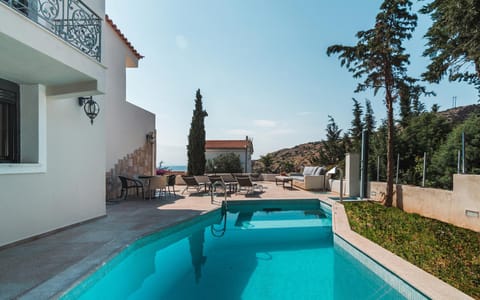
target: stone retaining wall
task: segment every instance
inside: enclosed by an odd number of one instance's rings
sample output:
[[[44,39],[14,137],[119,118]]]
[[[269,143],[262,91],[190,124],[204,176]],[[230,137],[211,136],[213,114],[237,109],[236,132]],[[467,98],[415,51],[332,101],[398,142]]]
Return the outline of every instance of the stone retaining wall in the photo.
[[[116,163],[114,168],[110,169],[110,171],[106,172],[106,200],[117,199],[120,195],[121,187],[121,183],[118,177],[120,175],[131,177],[138,175],[153,175],[152,172],[154,169],[154,158],[151,144],[145,143],[142,147],[127,155]]]
[[[465,228],[480,232],[480,175],[474,175],[454,174],[453,181],[453,191],[404,185],[396,185],[395,189],[393,205],[409,213],[417,213],[423,216],[435,219]],[[369,187],[369,192],[370,198],[380,201],[382,200],[386,191],[386,183],[382,182],[370,182]]]

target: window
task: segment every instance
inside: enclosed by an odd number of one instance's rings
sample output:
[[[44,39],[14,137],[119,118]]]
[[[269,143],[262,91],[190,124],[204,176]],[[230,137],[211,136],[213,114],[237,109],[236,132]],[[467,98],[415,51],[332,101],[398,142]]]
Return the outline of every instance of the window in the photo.
[[[19,162],[20,153],[19,144],[19,85],[5,80],[0,79],[0,163],[10,163]]]

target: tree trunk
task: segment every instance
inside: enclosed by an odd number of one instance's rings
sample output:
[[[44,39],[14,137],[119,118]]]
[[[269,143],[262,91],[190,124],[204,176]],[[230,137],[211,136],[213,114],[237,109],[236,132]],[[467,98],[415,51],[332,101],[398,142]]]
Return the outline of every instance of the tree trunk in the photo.
[[[393,100],[390,92],[390,95],[387,94],[386,99],[387,97],[387,184],[386,191],[385,206],[392,206],[393,200],[393,188],[394,166],[394,153],[393,155],[394,147],[394,133],[393,110]]]
[[[385,89],[386,95],[387,117],[387,183],[385,199],[384,205],[388,207],[392,206],[393,200],[393,188],[394,166],[394,157],[393,153],[394,149],[394,128],[393,109],[393,105],[394,99],[392,95],[392,91],[394,83],[392,74],[391,70],[391,66],[387,58],[385,64]]]

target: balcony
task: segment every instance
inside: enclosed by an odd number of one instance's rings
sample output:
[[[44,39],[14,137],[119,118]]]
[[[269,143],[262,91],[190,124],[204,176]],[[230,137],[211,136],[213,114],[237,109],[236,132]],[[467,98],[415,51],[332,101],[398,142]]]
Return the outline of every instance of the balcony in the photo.
[[[101,19],[88,7],[81,0],[0,0],[0,3],[5,4],[46,29],[89,56],[96,59],[99,63],[101,60]]]

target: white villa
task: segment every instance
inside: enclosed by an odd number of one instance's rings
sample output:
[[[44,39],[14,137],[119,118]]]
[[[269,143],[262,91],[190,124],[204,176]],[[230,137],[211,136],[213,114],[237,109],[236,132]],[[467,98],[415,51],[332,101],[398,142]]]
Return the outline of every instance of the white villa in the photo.
[[[205,156],[208,161],[222,154],[230,153],[234,153],[240,157],[240,161],[243,169],[243,172],[248,173],[252,173],[252,165],[253,143],[251,139],[247,137],[243,140],[206,140],[205,149]]]
[[[137,67],[142,56],[137,52],[111,20],[105,16],[105,0],[89,0],[69,2],[57,1],[0,0],[0,206],[0,247],[106,215],[106,197],[116,197],[118,174],[151,174],[155,166],[155,115],[131,104],[126,101],[126,68]]]

